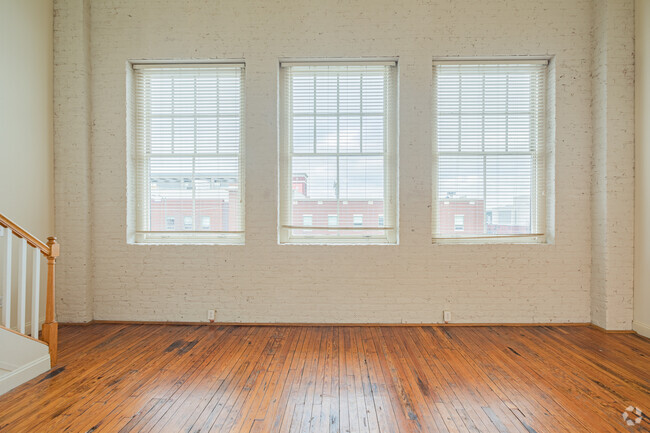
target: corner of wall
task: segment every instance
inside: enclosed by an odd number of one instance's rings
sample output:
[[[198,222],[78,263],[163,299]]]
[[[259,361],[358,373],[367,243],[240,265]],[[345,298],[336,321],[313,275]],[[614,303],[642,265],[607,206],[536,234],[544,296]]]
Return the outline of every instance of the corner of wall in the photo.
[[[592,62],[592,174],[591,209],[592,229],[591,314],[593,323],[607,330],[628,330],[632,328],[633,307],[633,268],[634,218],[633,214],[634,190],[634,0],[598,0],[593,3],[592,42],[593,53]]]
[[[640,334],[650,338],[650,184],[650,126],[647,121],[650,110],[650,3],[646,0],[636,0],[635,7],[635,113],[636,120],[635,129],[635,231],[634,308],[634,318],[633,329]]]
[[[57,315],[59,321],[84,322],[92,320],[93,315],[92,298],[92,267],[91,244],[92,207],[90,202],[91,110],[89,86],[90,82],[89,34],[89,2],[85,0],[54,0],[54,107],[55,229],[61,245],[61,255],[58,260],[57,289]]]

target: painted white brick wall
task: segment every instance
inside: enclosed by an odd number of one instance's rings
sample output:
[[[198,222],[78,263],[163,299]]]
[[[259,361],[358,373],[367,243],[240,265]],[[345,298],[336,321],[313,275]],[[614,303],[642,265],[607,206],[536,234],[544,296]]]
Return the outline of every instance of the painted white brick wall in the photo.
[[[596,0],[594,4],[592,79],[593,141],[592,191],[592,281],[591,302],[593,323],[607,329],[631,329],[633,315],[634,213],[634,37],[634,2],[626,0]]]
[[[58,0],[55,24],[57,81],[56,90],[63,102],[56,104],[57,192],[57,229],[63,238],[60,320],[86,320],[90,309],[95,319],[205,321],[207,308],[217,309],[217,321],[274,322],[441,322],[443,309],[451,310],[455,322],[590,322],[592,132],[591,128],[592,2],[588,0],[525,1],[513,0],[465,1],[407,1],[381,0],[303,2],[299,1],[107,0],[90,2],[88,33],[84,33],[79,11],[87,1]],[[431,245],[431,61],[434,56],[548,55],[556,55],[555,243],[546,245]],[[399,56],[400,106],[400,246],[281,246],[277,244],[277,108],[278,62],[280,58]],[[131,59],[189,59],[194,58],[246,59],[246,229],[246,246],[147,246],[126,244],[126,60]],[[89,65],[84,65],[83,42],[77,38],[87,38]],[[621,211],[631,211],[632,203],[621,203]],[[75,100],[87,94],[87,102]]]
[[[84,322],[92,319],[92,282],[90,277],[91,255],[91,231],[90,168],[91,143],[90,139],[91,105],[89,87],[90,72],[88,3],[83,0],[72,0],[63,2],[55,1],[54,11],[54,176],[55,232],[64,252],[57,261],[57,279],[56,300],[58,321]]]

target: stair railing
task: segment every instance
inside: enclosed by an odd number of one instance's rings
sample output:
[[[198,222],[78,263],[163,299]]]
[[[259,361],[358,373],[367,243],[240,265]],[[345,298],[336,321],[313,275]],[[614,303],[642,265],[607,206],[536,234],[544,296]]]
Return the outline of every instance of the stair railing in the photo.
[[[31,321],[29,333],[33,339],[39,339],[39,322],[40,292],[41,280],[40,275],[41,253],[47,260],[46,311],[40,339],[48,344],[52,367],[56,364],[58,340],[58,324],[55,319],[55,269],[56,259],[59,255],[60,249],[55,237],[49,237],[46,244],[41,241],[0,213],[0,238],[5,242],[0,242],[0,258],[2,262],[0,266],[0,288],[2,296],[2,320],[1,325],[12,331],[12,278],[13,270],[17,269],[16,316],[16,331],[27,336],[26,330],[27,284],[27,258],[28,250],[32,254],[31,265]],[[17,263],[14,268],[12,262],[14,257],[13,246],[13,236],[18,239]]]

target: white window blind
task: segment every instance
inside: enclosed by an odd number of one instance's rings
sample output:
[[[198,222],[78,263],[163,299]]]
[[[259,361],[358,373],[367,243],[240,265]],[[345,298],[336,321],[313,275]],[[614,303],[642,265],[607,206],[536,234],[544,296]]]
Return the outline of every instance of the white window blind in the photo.
[[[396,66],[394,62],[378,63],[334,64],[281,64],[281,152],[280,243],[397,243],[397,211]],[[311,225],[305,226],[304,215],[311,215]]]
[[[244,238],[242,150],[243,136],[243,78],[244,64],[200,64],[190,65],[165,64],[161,65],[133,65],[133,123],[135,146],[136,242],[223,243],[242,243]]]
[[[433,219],[433,240],[463,240],[479,242],[489,239],[497,239],[537,242],[543,241],[545,233],[545,113],[547,61],[519,62],[493,62],[486,63],[470,62],[434,62],[434,102]]]

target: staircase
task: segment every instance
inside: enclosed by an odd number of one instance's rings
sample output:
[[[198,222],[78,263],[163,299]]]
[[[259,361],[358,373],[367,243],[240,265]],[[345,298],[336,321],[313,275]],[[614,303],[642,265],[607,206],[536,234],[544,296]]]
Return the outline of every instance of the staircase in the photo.
[[[55,263],[59,253],[59,245],[54,237],[48,238],[47,244],[41,241],[0,213],[0,293],[2,308],[2,315],[0,323],[0,388],[0,395],[21,384],[41,374],[56,364],[58,333],[58,325],[55,319]],[[47,271],[45,319],[41,329],[40,309],[41,301],[41,263],[46,263]]]

